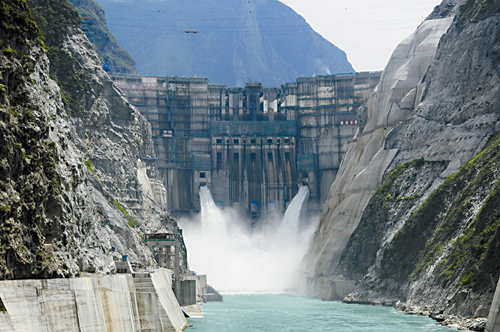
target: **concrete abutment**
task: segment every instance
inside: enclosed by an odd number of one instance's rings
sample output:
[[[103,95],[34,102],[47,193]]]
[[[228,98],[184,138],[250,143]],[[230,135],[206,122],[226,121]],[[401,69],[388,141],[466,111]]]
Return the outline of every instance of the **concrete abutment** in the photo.
[[[187,326],[187,322],[174,295],[171,285],[171,270],[160,269],[150,273],[141,273],[66,279],[26,280],[0,281],[0,297],[6,309],[0,313],[0,331],[19,332],[29,331],[33,332],[72,331],[90,332],[131,331],[183,331]]]

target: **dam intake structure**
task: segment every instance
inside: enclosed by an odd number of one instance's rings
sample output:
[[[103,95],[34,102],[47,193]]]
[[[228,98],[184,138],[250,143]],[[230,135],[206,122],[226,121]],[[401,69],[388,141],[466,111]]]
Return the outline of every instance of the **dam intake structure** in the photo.
[[[297,290],[301,287],[302,275],[300,268],[300,262],[308,247],[320,216],[310,216],[305,209],[310,189],[306,186],[302,186],[289,205],[283,216],[277,210],[264,223],[250,227],[245,214],[234,208],[221,208],[216,205],[208,188],[200,187],[201,213],[193,219],[181,218],[179,222],[183,228],[187,247],[190,267],[198,272],[209,275],[211,283],[218,289],[227,292],[281,292],[286,289],[292,289]]]
[[[336,176],[348,141],[354,137],[360,124],[355,111],[367,100],[380,78],[380,72],[305,77],[277,88],[267,88],[258,82],[249,82],[243,87],[230,87],[209,83],[208,78],[190,77],[156,77],[113,74],[112,79],[124,93],[129,101],[147,118],[151,125],[159,176],[167,191],[166,209],[177,217],[196,213],[201,209],[199,190],[200,186],[207,186],[211,191],[217,205],[229,207],[239,205],[251,219],[264,219],[277,208],[283,213],[291,200],[297,193],[297,184],[306,185],[310,188],[310,209],[319,209],[326,199],[331,185]],[[148,156],[144,156],[144,163],[154,163]]]

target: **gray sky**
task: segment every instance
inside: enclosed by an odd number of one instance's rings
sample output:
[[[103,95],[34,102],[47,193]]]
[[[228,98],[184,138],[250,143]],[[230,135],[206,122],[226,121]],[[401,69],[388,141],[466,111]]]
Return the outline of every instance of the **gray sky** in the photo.
[[[415,29],[431,12],[434,7],[439,4],[441,0],[307,0],[280,0],[302,15],[317,32],[347,53],[349,61],[357,71],[370,71],[383,69],[396,45],[411,34]]]

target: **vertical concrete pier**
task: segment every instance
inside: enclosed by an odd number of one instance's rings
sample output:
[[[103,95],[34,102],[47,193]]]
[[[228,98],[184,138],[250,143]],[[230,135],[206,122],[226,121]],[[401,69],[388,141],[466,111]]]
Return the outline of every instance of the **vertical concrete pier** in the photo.
[[[500,280],[499,280],[492,303],[490,311],[487,322],[486,329],[487,332],[500,332]]]

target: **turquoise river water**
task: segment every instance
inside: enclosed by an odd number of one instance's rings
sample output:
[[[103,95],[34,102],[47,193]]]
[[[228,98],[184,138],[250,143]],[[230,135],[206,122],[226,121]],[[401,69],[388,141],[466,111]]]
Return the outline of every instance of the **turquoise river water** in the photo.
[[[283,294],[253,294],[251,295],[225,295],[223,303],[210,303],[203,306],[205,317],[201,319],[189,319],[189,323],[194,326],[186,331],[225,332],[296,331],[320,331],[351,332],[373,331],[396,332],[431,331],[452,331],[438,324],[431,319],[426,317],[406,315],[400,313],[391,308],[364,305],[346,304],[339,302],[325,302],[317,299]]]

